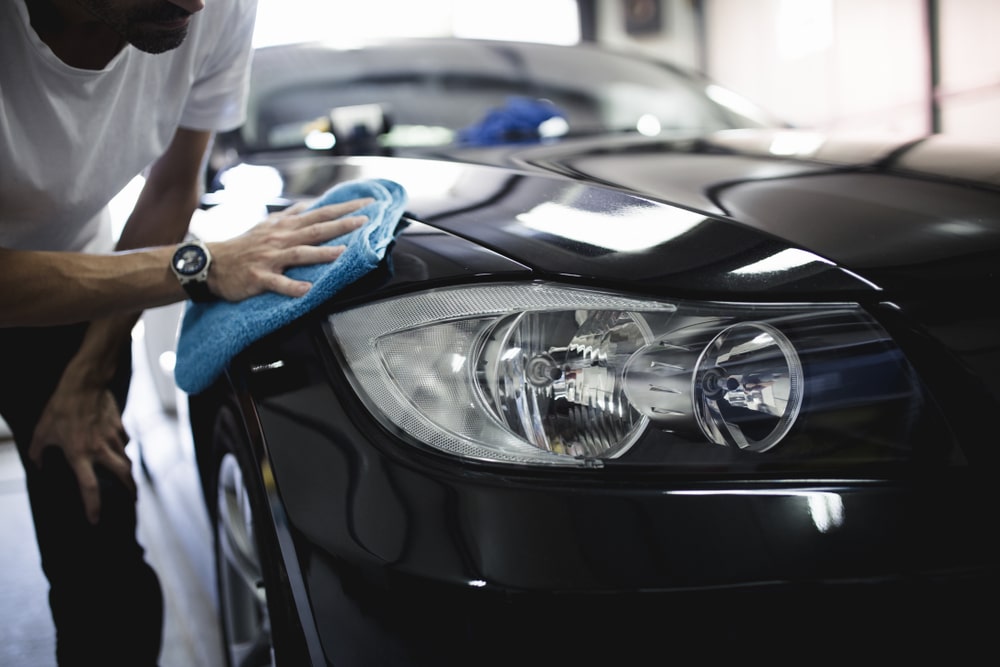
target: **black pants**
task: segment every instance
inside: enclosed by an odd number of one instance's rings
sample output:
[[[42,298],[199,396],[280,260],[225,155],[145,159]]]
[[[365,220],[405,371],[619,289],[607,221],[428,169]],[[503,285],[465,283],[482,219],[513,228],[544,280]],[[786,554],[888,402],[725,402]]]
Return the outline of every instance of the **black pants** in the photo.
[[[56,653],[60,667],[87,665],[143,667],[157,665],[161,641],[163,613],[162,592],[156,574],[146,562],[136,536],[136,508],[129,492],[117,477],[99,465],[96,470],[101,490],[101,511],[99,523],[91,525],[85,517],[77,480],[58,447],[46,448],[41,469],[26,456],[36,424],[69,359],[78,349],[86,325],[63,327],[29,328],[0,328],[0,412],[10,427],[22,460],[43,570],[50,584],[49,601],[56,630]],[[131,373],[130,349],[124,349],[113,389],[120,409],[124,409]]]

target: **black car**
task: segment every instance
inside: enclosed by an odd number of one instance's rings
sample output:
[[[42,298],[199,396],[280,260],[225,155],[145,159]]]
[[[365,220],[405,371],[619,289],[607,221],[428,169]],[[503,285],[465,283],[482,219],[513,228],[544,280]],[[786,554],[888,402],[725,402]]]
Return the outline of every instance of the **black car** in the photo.
[[[305,316],[249,345],[211,388],[190,396],[189,413],[208,509],[214,523],[222,616],[231,665],[657,664],[715,656],[816,658],[842,650],[914,655],[932,646],[962,652],[988,640],[997,585],[994,415],[1000,410],[1000,303],[988,289],[1000,263],[1000,183],[997,146],[961,146],[937,135],[906,141],[842,141],[734,117],[686,83],[707,121],[641,135],[635,118],[598,129],[569,119],[558,138],[519,133],[496,141],[464,141],[462,132],[418,154],[386,137],[429,98],[416,89],[350,127],[369,155],[327,144],[320,150],[231,143],[229,153],[281,176],[283,201],[315,197],[337,182],[391,178],[409,193],[403,226],[378,267]],[[541,52],[566,86],[588,82],[603,56],[587,48],[467,43],[469,76],[496,66],[540,74]],[[275,138],[335,132],[334,115],[315,111],[359,105],[303,88],[302,97],[283,94]],[[427,47],[397,61],[378,79],[408,80]],[[587,100],[544,86],[537,97],[562,109]],[[494,102],[449,127],[460,131],[487,117]],[[624,82],[609,99],[628,98]]]

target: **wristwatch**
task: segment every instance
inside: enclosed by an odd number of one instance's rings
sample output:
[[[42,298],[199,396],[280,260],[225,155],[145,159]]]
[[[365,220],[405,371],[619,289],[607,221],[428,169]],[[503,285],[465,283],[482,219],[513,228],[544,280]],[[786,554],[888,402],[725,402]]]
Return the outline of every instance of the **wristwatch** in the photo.
[[[207,281],[212,259],[211,254],[205,244],[198,240],[190,240],[179,245],[172,257],[170,267],[189,296],[192,301],[199,302],[215,301],[216,297],[210,292]]]

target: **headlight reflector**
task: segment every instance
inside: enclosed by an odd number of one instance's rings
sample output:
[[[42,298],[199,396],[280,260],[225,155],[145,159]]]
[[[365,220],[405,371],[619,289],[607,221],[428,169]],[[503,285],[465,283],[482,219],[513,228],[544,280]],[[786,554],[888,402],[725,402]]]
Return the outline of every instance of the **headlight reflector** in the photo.
[[[646,422],[625,396],[622,369],[630,356],[652,337],[641,316],[616,310],[564,310],[556,312],[529,312],[502,319],[492,332],[483,337],[484,348],[478,356],[482,388],[488,404],[507,427],[539,448],[565,455],[583,457],[610,457],[629,444]],[[565,345],[552,346],[551,341],[568,339]]]
[[[703,351],[697,363],[693,380],[694,384],[695,416],[705,436],[715,443],[760,452],[766,451],[777,444],[788,432],[796,421],[802,402],[803,370],[794,346],[777,328],[760,322],[746,322],[728,327],[716,336]]]

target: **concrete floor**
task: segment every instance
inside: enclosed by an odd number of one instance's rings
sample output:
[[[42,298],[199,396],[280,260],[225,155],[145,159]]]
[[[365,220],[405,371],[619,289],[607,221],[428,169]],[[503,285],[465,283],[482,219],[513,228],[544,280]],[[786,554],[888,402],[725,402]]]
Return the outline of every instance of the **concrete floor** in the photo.
[[[136,355],[136,370],[125,421],[132,440],[127,449],[136,463],[133,469],[139,488],[139,538],[146,548],[149,560],[159,574],[164,591],[166,617],[160,667],[217,667],[224,664],[215,611],[214,576],[210,550],[210,531],[194,472],[179,445],[182,435],[175,417],[163,411],[153,397],[149,376],[141,355]],[[21,467],[14,445],[5,430],[0,430],[0,531],[4,545],[0,552],[0,667],[54,667],[54,633],[47,604],[47,583],[41,573]],[[140,443],[144,457],[149,461],[152,478],[144,477],[137,462]]]
[[[6,440],[0,443],[0,532],[3,536],[2,561],[0,568],[0,666],[14,666],[49,667],[56,665],[52,651],[54,635],[46,599],[47,586],[38,563],[38,554],[23,479],[23,474],[13,442]]]

